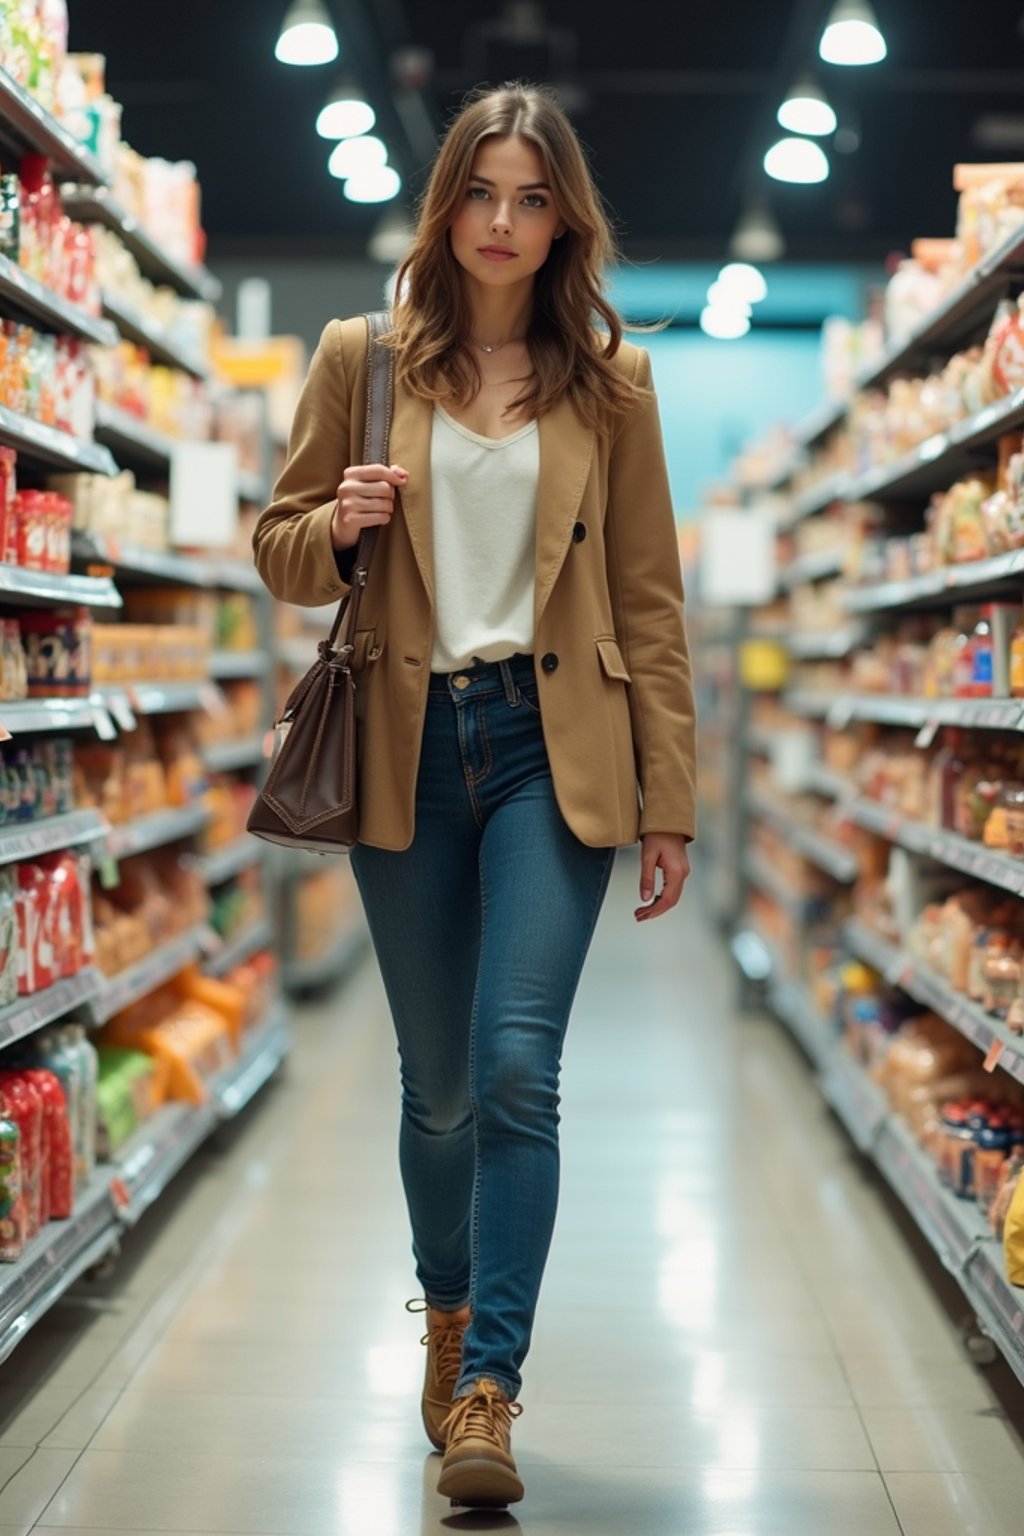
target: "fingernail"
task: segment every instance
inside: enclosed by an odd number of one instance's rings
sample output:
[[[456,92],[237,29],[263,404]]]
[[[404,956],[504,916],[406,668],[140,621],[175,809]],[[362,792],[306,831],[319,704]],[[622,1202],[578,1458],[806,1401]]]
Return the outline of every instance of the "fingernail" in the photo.
[[[649,901],[653,895],[649,888],[642,888],[641,893],[642,899],[645,901]]]

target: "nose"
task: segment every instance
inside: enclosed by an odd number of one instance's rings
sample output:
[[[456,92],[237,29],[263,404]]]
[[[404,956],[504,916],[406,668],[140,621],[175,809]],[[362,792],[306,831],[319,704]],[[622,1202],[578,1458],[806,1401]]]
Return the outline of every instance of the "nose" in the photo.
[[[494,232],[510,233],[512,226],[510,213],[506,205],[498,205],[492,219],[491,227]]]

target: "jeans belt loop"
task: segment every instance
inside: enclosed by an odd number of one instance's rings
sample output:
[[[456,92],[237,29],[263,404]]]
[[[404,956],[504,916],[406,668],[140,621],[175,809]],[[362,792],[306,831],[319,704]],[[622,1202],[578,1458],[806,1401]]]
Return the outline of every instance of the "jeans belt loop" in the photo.
[[[519,702],[518,687],[513,677],[510,661],[501,659],[498,664],[505,691],[506,700],[510,707],[516,707]]]

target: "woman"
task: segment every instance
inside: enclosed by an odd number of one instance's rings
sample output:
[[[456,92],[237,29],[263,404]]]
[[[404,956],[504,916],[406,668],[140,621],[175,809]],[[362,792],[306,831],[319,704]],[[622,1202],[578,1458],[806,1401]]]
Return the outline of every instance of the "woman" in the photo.
[[[360,463],[365,419],[366,328],[362,318],[327,325],[298,406],[286,466],[254,536],[257,566],[275,597],[301,604],[325,604],[345,592],[361,530],[385,527],[367,584],[354,661],[360,722],[360,840],[351,857],[397,1031],[403,1088],[400,1158],[428,1324],[424,1426],[444,1456],[438,1490],[459,1503],[502,1506],[523,1496],[509,1438],[558,1199],[558,1068],[568,1016],[618,847],[642,840],[639,922],[664,914],[680,899],[694,827],[694,719],[677,544],[648,355],[622,342],[622,323],[601,294],[614,246],[580,146],[566,117],[543,90],[514,85],[477,96],[451,125],[431,173],[412,249],[399,273],[393,332],[397,377],[389,466]]]

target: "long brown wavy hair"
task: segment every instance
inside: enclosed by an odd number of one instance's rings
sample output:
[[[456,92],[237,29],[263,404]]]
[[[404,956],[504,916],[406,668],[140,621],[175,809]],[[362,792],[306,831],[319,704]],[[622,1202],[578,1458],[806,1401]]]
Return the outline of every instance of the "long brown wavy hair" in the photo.
[[[616,242],[575,130],[551,94],[541,87],[515,82],[473,94],[448,128],[423,195],[413,244],[397,274],[394,328],[389,339],[397,352],[396,373],[417,395],[430,400],[471,400],[482,384],[482,374],[466,344],[471,317],[462,282],[463,271],[452,250],[449,230],[464,203],[477,150],[486,138],[519,136],[539,152],[566,234],[552,243],[550,255],[534,277],[534,307],[527,343],[535,373],[508,409],[539,417],[567,396],[586,425],[605,431],[641,394],[611,363],[622,341],[623,321],[604,295],[604,273],[617,255]]]

